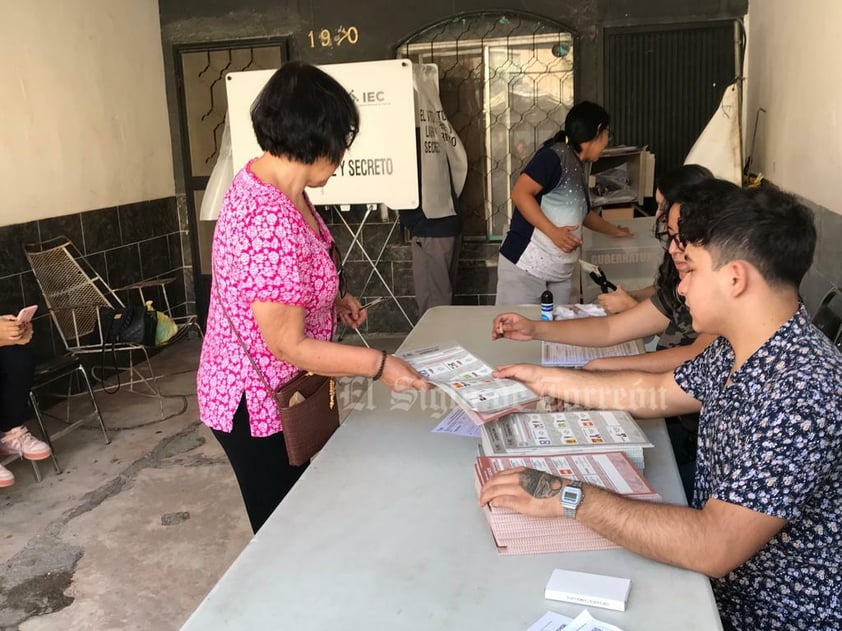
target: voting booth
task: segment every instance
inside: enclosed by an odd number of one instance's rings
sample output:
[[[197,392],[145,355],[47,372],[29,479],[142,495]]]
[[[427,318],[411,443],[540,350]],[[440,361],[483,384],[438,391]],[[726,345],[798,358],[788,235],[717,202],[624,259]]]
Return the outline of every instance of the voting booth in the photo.
[[[418,171],[415,134],[416,118],[413,91],[412,64],[407,60],[386,60],[380,61],[324,65],[318,67],[337,80],[349,93],[357,105],[360,116],[360,130],[352,146],[345,154],[335,173],[324,187],[306,190],[314,205],[335,205],[347,209],[353,204],[366,204],[366,210],[360,224],[353,228],[340,211],[339,217],[353,238],[344,255],[343,265],[356,244],[371,267],[370,279],[376,275],[409,324],[414,324],[397,299],[391,286],[377,268],[387,243],[398,224],[396,218],[382,247],[365,243],[361,238],[363,229],[371,213],[381,208],[413,208],[419,205]],[[254,135],[250,114],[252,104],[275,70],[231,72],[226,76],[233,174],[262,152]],[[366,287],[352,287],[355,293],[361,294]]]
[[[360,131],[334,175],[323,188],[307,189],[311,200],[316,205],[382,203],[395,208],[415,207],[418,203],[418,187],[414,132],[415,120],[411,64],[406,60],[380,61],[324,65],[318,67],[334,78],[350,93],[360,112]],[[229,73],[226,78],[234,173],[242,168],[248,160],[262,154],[254,135],[250,115],[251,105],[275,70],[260,70]]]

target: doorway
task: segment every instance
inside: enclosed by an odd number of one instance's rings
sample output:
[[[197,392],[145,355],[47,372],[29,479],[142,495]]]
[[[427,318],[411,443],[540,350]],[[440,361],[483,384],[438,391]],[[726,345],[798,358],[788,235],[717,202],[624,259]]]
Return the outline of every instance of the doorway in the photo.
[[[218,155],[227,112],[226,73],[238,71],[276,69],[289,59],[287,38],[268,39],[210,43],[195,45],[176,46],[174,50],[179,112],[182,135],[182,152],[190,244],[193,255],[194,285],[197,316],[203,329],[206,323],[210,294],[211,268],[211,243],[216,221],[200,221],[199,214],[204,192]]]

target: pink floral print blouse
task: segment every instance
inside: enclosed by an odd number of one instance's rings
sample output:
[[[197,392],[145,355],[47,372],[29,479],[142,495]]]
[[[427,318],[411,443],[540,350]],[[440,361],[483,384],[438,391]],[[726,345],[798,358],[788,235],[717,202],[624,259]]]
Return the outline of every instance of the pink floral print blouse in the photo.
[[[197,393],[201,422],[214,429],[231,432],[233,416],[245,391],[252,437],[265,437],[283,430],[275,402],[245,354],[221,309],[221,300],[254,359],[273,389],[289,381],[300,369],[275,358],[266,345],[250,308],[253,301],[274,302],[305,308],[305,335],[318,340],[331,340],[335,321],[334,302],[338,289],[338,277],[329,252],[332,239],[326,226],[313,209],[321,234],[314,232],[288,197],[273,186],[263,182],[253,174],[250,161],[235,177],[224,198],[213,238],[212,255],[214,270],[208,319],[197,377]]]

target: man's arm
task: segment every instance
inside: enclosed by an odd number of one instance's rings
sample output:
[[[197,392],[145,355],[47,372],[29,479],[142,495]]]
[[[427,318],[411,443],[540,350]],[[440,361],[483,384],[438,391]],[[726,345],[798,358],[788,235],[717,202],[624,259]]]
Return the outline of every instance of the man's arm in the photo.
[[[712,498],[701,510],[629,499],[597,487],[583,484],[583,501],[576,512],[576,519],[597,533],[631,551],[660,562],[697,571],[713,577],[723,576],[749,559],[786,525],[787,521]],[[500,472],[483,486],[479,504],[509,509],[535,516],[564,518],[559,496],[565,483],[562,478],[531,469],[521,468]]]
[[[673,370],[680,365],[694,358],[706,348],[717,337],[707,334],[700,334],[692,344],[632,356],[601,358],[592,360],[584,366],[584,370],[597,371],[633,370],[659,373]]]
[[[499,366],[493,376],[500,378],[511,378],[522,382],[538,394],[551,396],[567,402],[579,404],[592,409],[624,409],[637,418],[653,418],[698,412],[701,408],[699,401],[684,392],[676,383],[671,372],[653,373],[628,371],[610,372],[596,372],[546,367],[529,364]]]

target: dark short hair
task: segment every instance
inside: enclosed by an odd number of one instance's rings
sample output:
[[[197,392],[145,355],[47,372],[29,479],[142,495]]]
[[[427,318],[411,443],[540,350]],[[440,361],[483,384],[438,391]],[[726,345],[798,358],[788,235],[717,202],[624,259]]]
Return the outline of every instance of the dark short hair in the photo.
[[[352,144],[359,129],[359,113],[351,96],[336,80],[315,66],[297,61],[287,63],[275,72],[263,88],[252,106],[251,115],[254,132],[261,149],[277,157],[284,156],[301,163],[311,164],[320,158],[326,158],[333,164],[339,164],[344,153]]]
[[[595,103],[587,101],[583,101],[574,105],[566,115],[564,127],[544,144],[550,144],[556,142],[567,142],[577,153],[582,150],[581,143],[593,140],[605,129],[610,125],[610,115],[603,107]]]
[[[734,260],[744,260],[752,264],[771,286],[791,286],[797,288],[812,263],[817,235],[812,213],[792,195],[771,187],[750,189],[734,189],[717,198],[700,201],[685,214],[686,202],[682,204],[681,220],[679,224],[680,237],[687,243],[704,247],[709,251],[716,269]]]

